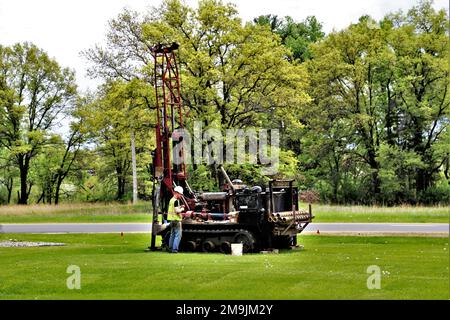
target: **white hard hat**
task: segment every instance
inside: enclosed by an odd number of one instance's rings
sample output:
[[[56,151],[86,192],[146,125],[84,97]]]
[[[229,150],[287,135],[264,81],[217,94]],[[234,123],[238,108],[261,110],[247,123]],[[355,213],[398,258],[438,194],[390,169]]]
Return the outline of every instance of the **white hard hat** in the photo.
[[[183,194],[184,192],[183,188],[180,186],[176,186],[174,189],[174,191],[178,193]]]

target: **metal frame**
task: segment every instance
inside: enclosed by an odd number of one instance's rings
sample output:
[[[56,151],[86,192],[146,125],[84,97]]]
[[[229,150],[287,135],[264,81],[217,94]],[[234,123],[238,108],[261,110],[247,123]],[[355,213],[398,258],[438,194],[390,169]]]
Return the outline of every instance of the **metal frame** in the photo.
[[[163,211],[168,204],[168,194],[173,195],[174,184],[186,187],[186,168],[184,163],[177,165],[171,165],[171,151],[172,135],[177,126],[183,129],[183,108],[181,96],[181,85],[179,71],[176,58],[175,50],[179,47],[177,43],[173,43],[169,45],[159,44],[151,49],[154,61],[154,87],[156,99],[156,115],[157,119],[156,132],[156,148],[154,156],[154,183],[158,183],[158,187],[155,191],[159,196],[153,195],[154,204],[153,215],[153,226],[158,222],[158,208],[161,200],[163,205]],[[151,249],[155,250],[156,229],[152,227]],[[183,198],[183,202],[189,207],[188,203]],[[187,188],[187,193],[191,194],[190,188]],[[181,145],[182,157],[184,151]]]

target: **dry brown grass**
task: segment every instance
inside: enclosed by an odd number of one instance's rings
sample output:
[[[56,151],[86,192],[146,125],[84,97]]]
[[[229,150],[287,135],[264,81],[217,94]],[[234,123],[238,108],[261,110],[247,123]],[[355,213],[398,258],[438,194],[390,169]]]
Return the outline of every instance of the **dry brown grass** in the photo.
[[[12,205],[0,206],[0,216],[9,215],[7,216],[35,215],[33,216],[42,215],[46,215],[71,214],[75,215],[80,214],[80,215],[87,214],[115,214],[132,213],[148,211],[150,207],[150,205],[146,203],[140,203],[136,205],[117,203],[63,203],[65,204],[53,205],[38,204],[30,205]]]

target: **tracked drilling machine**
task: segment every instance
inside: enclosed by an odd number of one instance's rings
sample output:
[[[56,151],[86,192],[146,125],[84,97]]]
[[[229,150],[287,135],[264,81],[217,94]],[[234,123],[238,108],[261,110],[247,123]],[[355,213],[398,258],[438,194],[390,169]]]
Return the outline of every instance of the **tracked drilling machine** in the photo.
[[[218,167],[226,182],[221,192],[194,192],[188,184],[185,163],[175,164],[171,161],[175,148],[182,158],[184,151],[182,145],[174,146],[183,140],[175,134],[184,127],[183,120],[184,112],[181,96],[180,77],[176,57],[177,43],[169,45],[156,45],[152,50],[154,61],[154,86],[156,98],[156,148],[153,152],[153,175],[154,179],[152,197],[153,211],[151,244],[150,249],[156,251],[156,235],[162,236],[162,247],[167,246],[170,238],[170,227],[163,228],[161,222],[168,209],[169,202],[173,195],[175,186],[183,186],[184,193],[180,200],[185,208],[182,223],[183,234],[180,245],[180,251],[197,251],[230,253],[232,243],[243,243],[243,253],[276,248],[289,248],[296,245],[297,234],[301,233],[312,220],[311,204],[308,211],[299,210],[298,205],[299,194],[293,180],[272,180],[264,188],[260,186],[247,187],[239,181],[231,180],[222,166]]]

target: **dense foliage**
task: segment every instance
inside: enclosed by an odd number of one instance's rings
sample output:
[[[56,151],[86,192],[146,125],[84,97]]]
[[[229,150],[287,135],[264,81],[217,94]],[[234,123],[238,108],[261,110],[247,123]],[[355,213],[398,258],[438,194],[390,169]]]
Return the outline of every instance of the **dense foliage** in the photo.
[[[314,16],[298,22],[290,17],[280,18],[269,13],[244,24],[234,5],[215,0],[202,0],[195,10],[176,0],[167,0],[143,14],[126,9],[109,23],[105,46],[88,49],[82,53],[90,63],[89,74],[104,81],[96,91],[82,94],[77,91],[73,71],[62,68],[42,50],[28,43],[0,47],[0,203],[16,203],[74,201],[106,201],[150,198],[152,184],[151,152],[154,147],[155,108],[153,64],[150,48],[157,43],[180,43],[178,55],[181,73],[183,102],[189,114],[186,125],[191,130],[194,120],[200,122],[204,130],[215,128],[224,135],[227,129],[279,129],[280,136],[278,172],[273,176],[264,176],[260,164],[226,164],[229,175],[250,184],[265,184],[270,177],[293,178],[305,193],[331,203],[394,204],[403,203],[450,204],[449,60],[449,32],[448,17],[444,10],[436,11],[430,1],[422,1],[408,11],[388,14],[379,22],[366,15],[344,29],[325,35],[318,20]],[[217,190],[222,181],[216,165],[196,164],[189,166],[190,184],[197,190]]]

